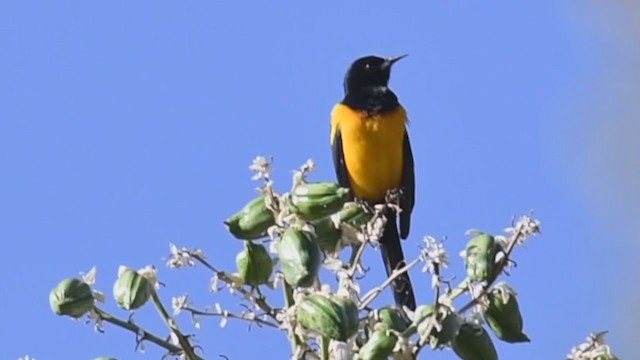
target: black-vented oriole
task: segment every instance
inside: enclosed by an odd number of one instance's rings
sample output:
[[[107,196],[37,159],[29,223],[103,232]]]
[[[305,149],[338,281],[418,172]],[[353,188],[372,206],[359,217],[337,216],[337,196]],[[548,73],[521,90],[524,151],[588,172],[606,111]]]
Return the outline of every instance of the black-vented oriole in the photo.
[[[396,95],[388,86],[391,68],[394,63],[407,55],[385,58],[374,56],[366,56],[358,59],[350,65],[344,80],[344,97],[333,109],[331,115],[331,140],[334,165],[339,184],[350,189],[353,196],[372,205],[385,202],[385,197],[390,189],[401,189],[399,220],[400,224],[398,233],[397,215],[395,211],[389,210],[385,215],[387,220],[383,235],[380,241],[381,251],[387,274],[404,265],[404,256],[399,238],[406,239],[410,229],[410,218],[414,206],[415,184],[413,155],[406,127],[407,115]],[[409,276],[406,272],[393,282],[394,299],[397,304],[415,310],[415,299]]]

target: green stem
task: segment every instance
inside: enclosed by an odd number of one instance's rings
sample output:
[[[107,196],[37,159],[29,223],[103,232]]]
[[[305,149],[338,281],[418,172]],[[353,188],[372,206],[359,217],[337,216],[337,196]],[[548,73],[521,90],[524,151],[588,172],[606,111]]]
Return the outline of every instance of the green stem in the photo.
[[[295,302],[293,296],[293,289],[290,285],[283,281],[284,285],[283,287],[284,295],[285,305],[288,310]],[[297,348],[301,345],[301,341],[292,328],[289,331],[292,354],[293,356],[296,352]]]
[[[154,304],[160,315],[163,319],[165,323],[170,330],[176,337],[181,348],[185,355],[187,360],[204,360],[194,353],[194,350],[186,337],[180,332],[177,324],[173,318],[169,314],[162,303],[156,291],[154,290],[151,295]]]
[[[325,337],[321,337],[320,339],[321,351],[321,359],[324,360],[329,360],[330,358],[329,349],[330,339]]]
[[[142,333],[144,335],[138,340],[141,341],[147,340],[167,350],[172,354],[178,354],[182,352],[181,348],[172,344],[153,334],[147,331],[141,327],[131,322],[120,319],[95,306],[93,309],[100,318],[100,319],[129,331],[137,335]]]
[[[278,322],[275,310],[266,302],[266,298],[260,294],[256,296],[242,287],[235,287],[234,289],[240,293],[246,298],[254,302],[269,316],[277,322]],[[221,280],[228,284],[232,284],[233,282],[226,273],[218,270],[211,264],[199,254],[192,254],[199,262],[214,273]]]
[[[468,291],[468,289],[467,285],[471,278],[467,277],[462,281],[454,288],[451,291],[441,295],[438,299],[438,302],[442,303],[443,302],[453,301],[454,299]]]

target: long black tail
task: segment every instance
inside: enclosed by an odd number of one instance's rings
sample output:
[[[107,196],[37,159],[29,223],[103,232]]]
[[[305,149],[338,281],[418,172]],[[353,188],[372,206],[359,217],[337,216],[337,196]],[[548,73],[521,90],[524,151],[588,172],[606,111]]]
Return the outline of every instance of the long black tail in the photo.
[[[386,270],[387,276],[390,276],[394,269],[398,269],[405,265],[405,260],[399,237],[397,225],[396,215],[394,211],[389,211],[386,216],[387,220],[382,239],[380,240],[382,256]],[[415,298],[410,279],[408,273],[405,273],[396,278],[392,284],[396,304],[400,306],[407,306],[410,310],[415,310],[416,306]]]

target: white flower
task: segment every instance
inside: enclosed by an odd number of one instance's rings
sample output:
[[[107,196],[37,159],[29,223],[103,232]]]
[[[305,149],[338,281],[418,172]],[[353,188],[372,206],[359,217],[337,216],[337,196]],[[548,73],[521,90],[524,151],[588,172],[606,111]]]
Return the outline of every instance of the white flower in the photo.
[[[254,180],[265,179],[269,179],[269,174],[272,168],[270,160],[263,156],[257,156],[249,167],[249,169],[255,173],[252,179]]]
[[[567,355],[566,360],[610,360],[617,359],[611,352],[610,347],[605,343],[604,338],[607,332],[603,331],[598,333],[592,333],[587,337],[586,342],[572,348],[571,353]]]
[[[315,164],[313,160],[312,159],[308,159],[302,167],[308,171],[314,171],[315,169]]]
[[[304,182],[307,174],[315,170],[315,164],[313,160],[312,159],[308,159],[299,169],[294,171],[293,174],[293,185],[294,187]]]
[[[423,239],[427,246],[421,251],[420,259],[426,263],[421,271],[432,273],[431,284],[432,290],[441,287],[442,279],[439,273],[441,268],[446,268],[449,261],[448,256],[444,248],[443,244],[431,236],[427,236]]]
[[[505,232],[509,233],[513,236],[520,234],[518,241],[519,244],[522,244],[529,237],[536,234],[540,233],[540,221],[534,218],[527,215],[523,215],[518,219],[513,227],[507,228],[506,227]]]
[[[86,274],[84,273],[80,273],[82,277],[83,282],[84,282],[89,285],[93,285],[95,283],[96,277],[97,269],[94,265]]]
[[[449,260],[447,253],[442,242],[438,241],[434,237],[430,236],[425,236],[424,241],[426,245],[422,252],[425,261],[429,263],[437,264],[439,266],[445,268],[448,266]],[[429,272],[433,273],[433,268]]]
[[[366,228],[366,239],[371,242],[376,246],[381,238],[382,238],[386,224],[387,219],[384,213],[386,206],[379,204],[374,207],[375,212],[373,218],[367,223]]]
[[[195,258],[196,256],[204,258],[204,253],[199,249],[190,250],[186,248],[178,248],[175,244],[170,243],[170,254],[169,258],[166,263],[169,268],[180,268],[186,266],[190,267],[195,265]]]
[[[95,283],[96,279],[97,272],[97,268],[94,266],[86,273],[81,272],[80,274],[83,282],[91,286]],[[95,300],[99,302],[104,303],[106,297],[103,292],[99,291],[100,290],[91,289],[94,296]]]
[[[190,306],[190,302],[188,300],[188,296],[187,294],[176,297],[173,297],[172,300],[173,316],[177,316],[181,311],[181,310],[186,308]]]

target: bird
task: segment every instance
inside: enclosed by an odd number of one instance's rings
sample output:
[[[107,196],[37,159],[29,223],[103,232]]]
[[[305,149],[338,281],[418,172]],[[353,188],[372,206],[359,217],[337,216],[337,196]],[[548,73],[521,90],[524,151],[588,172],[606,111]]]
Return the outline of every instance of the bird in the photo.
[[[350,189],[351,196],[372,205],[385,203],[388,192],[395,189],[399,190],[400,197],[398,203],[401,210],[399,214],[389,206],[384,214],[387,221],[382,236],[379,241],[381,252],[387,275],[391,276],[392,272],[406,264],[400,240],[408,237],[410,228],[411,216],[415,200],[415,185],[414,162],[407,126],[408,122],[406,109],[400,104],[397,96],[389,87],[391,66],[408,55],[385,57],[369,55],[358,58],[349,66],[344,79],[344,97],[332,108],[330,133],[333,162],[338,184],[343,187]],[[392,282],[395,303],[401,307],[405,306],[411,310],[415,310],[416,304],[415,297],[409,275],[405,272]]]

